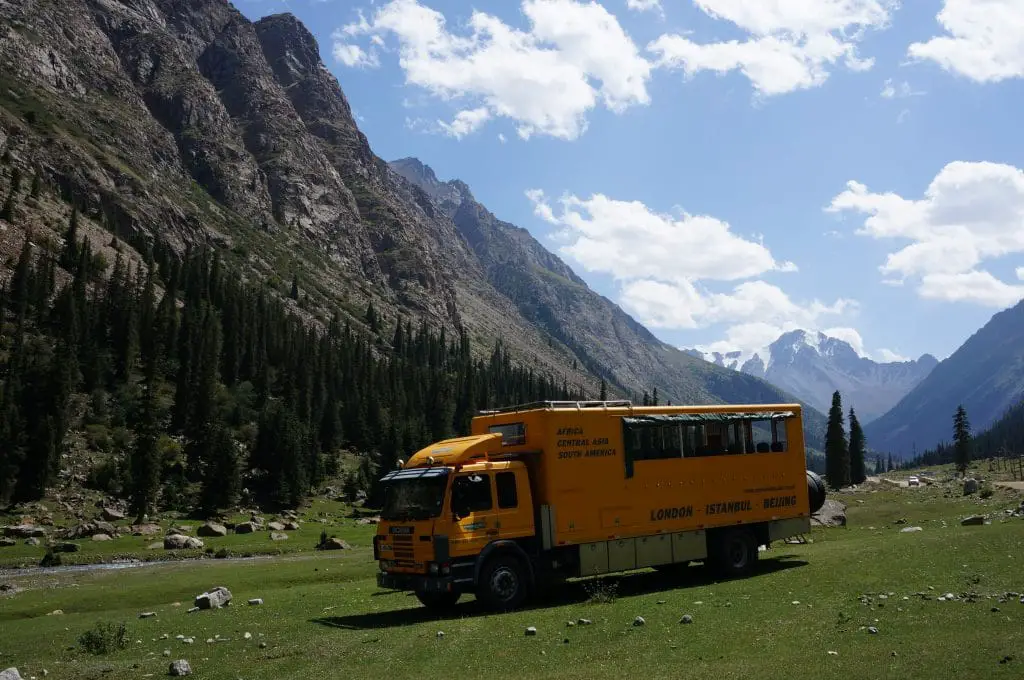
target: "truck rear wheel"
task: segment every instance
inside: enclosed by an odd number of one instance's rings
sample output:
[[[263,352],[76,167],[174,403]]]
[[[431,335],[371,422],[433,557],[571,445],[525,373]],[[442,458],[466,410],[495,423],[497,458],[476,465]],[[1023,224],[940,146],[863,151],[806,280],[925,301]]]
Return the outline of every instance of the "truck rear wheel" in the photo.
[[[718,574],[729,578],[745,576],[752,572],[758,558],[757,543],[753,534],[748,528],[732,528],[724,531],[715,537],[712,548],[711,565]]]
[[[511,610],[517,608],[526,598],[528,591],[526,571],[520,560],[510,555],[505,554],[496,556],[488,560],[481,571],[477,588],[477,597],[488,608],[494,610]]]
[[[459,601],[461,593],[455,592],[438,592],[416,591],[416,596],[423,605],[429,609],[435,611],[442,611],[452,608]]]

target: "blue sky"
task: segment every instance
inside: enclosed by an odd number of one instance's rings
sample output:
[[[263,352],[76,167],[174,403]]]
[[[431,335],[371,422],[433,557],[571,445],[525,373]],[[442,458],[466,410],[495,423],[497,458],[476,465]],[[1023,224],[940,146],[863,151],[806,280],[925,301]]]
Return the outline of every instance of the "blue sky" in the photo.
[[[997,311],[1024,297],[1024,140],[1014,124],[1024,103],[1024,7],[1015,0],[916,0],[901,7],[887,0],[602,0],[601,4],[570,0],[365,0],[235,0],[249,18],[290,10],[316,34],[327,67],[337,76],[376,154],[388,160],[416,155],[444,179],[461,178],[496,216],[529,229],[544,245],[561,255],[594,289],[611,298],[669,343],[712,350],[758,351],[785,330],[804,328],[843,337],[871,358],[947,356]]]

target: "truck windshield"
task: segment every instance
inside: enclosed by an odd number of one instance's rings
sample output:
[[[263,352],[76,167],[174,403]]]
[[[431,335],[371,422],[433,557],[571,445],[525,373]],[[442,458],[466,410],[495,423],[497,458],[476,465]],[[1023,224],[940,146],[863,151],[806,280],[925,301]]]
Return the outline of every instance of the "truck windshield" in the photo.
[[[439,517],[442,509],[448,478],[446,474],[432,477],[396,479],[386,482],[381,519],[403,521],[429,519]]]

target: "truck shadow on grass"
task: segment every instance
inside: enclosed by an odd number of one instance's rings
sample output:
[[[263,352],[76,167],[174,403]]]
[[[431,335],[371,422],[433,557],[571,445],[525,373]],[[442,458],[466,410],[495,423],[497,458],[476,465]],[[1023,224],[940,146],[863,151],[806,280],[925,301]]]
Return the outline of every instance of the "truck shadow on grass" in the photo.
[[[715,578],[707,570],[696,566],[663,572],[645,571],[566,582],[530,599],[519,611],[524,611],[553,608],[562,606],[606,602],[616,598],[636,596],[718,583],[731,579]],[[394,593],[387,591],[379,591],[373,595],[410,598],[412,607],[379,612],[315,618],[310,621],[322,626],[352,630],[367,630],[405,626],[428,622],[491,615],[495,614],[480,605],[472,596],[468,595],[456,606],[445,612],[432,611],[421,605],[412,593]],[[807,565],[807,561],[795,559],[795,555],[785,554],[761,559],[754,573],[742,580],[759,579],[778,572]]]

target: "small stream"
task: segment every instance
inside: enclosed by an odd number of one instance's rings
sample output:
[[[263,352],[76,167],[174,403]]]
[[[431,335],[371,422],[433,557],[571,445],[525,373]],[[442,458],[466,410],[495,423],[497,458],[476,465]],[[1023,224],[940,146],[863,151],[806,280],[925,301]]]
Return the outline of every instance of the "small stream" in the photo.
[[[103,571],[198,563],[217,563],[250,562],[263,559],[282,559],[282,556],[270,555],[241,557],[157,560],[146,561],[138,560],[121,560],[103,563],[68,565],[45,567],[0,568],[0,578],[8,578],[67,573],[85,573],[95,571]]]

